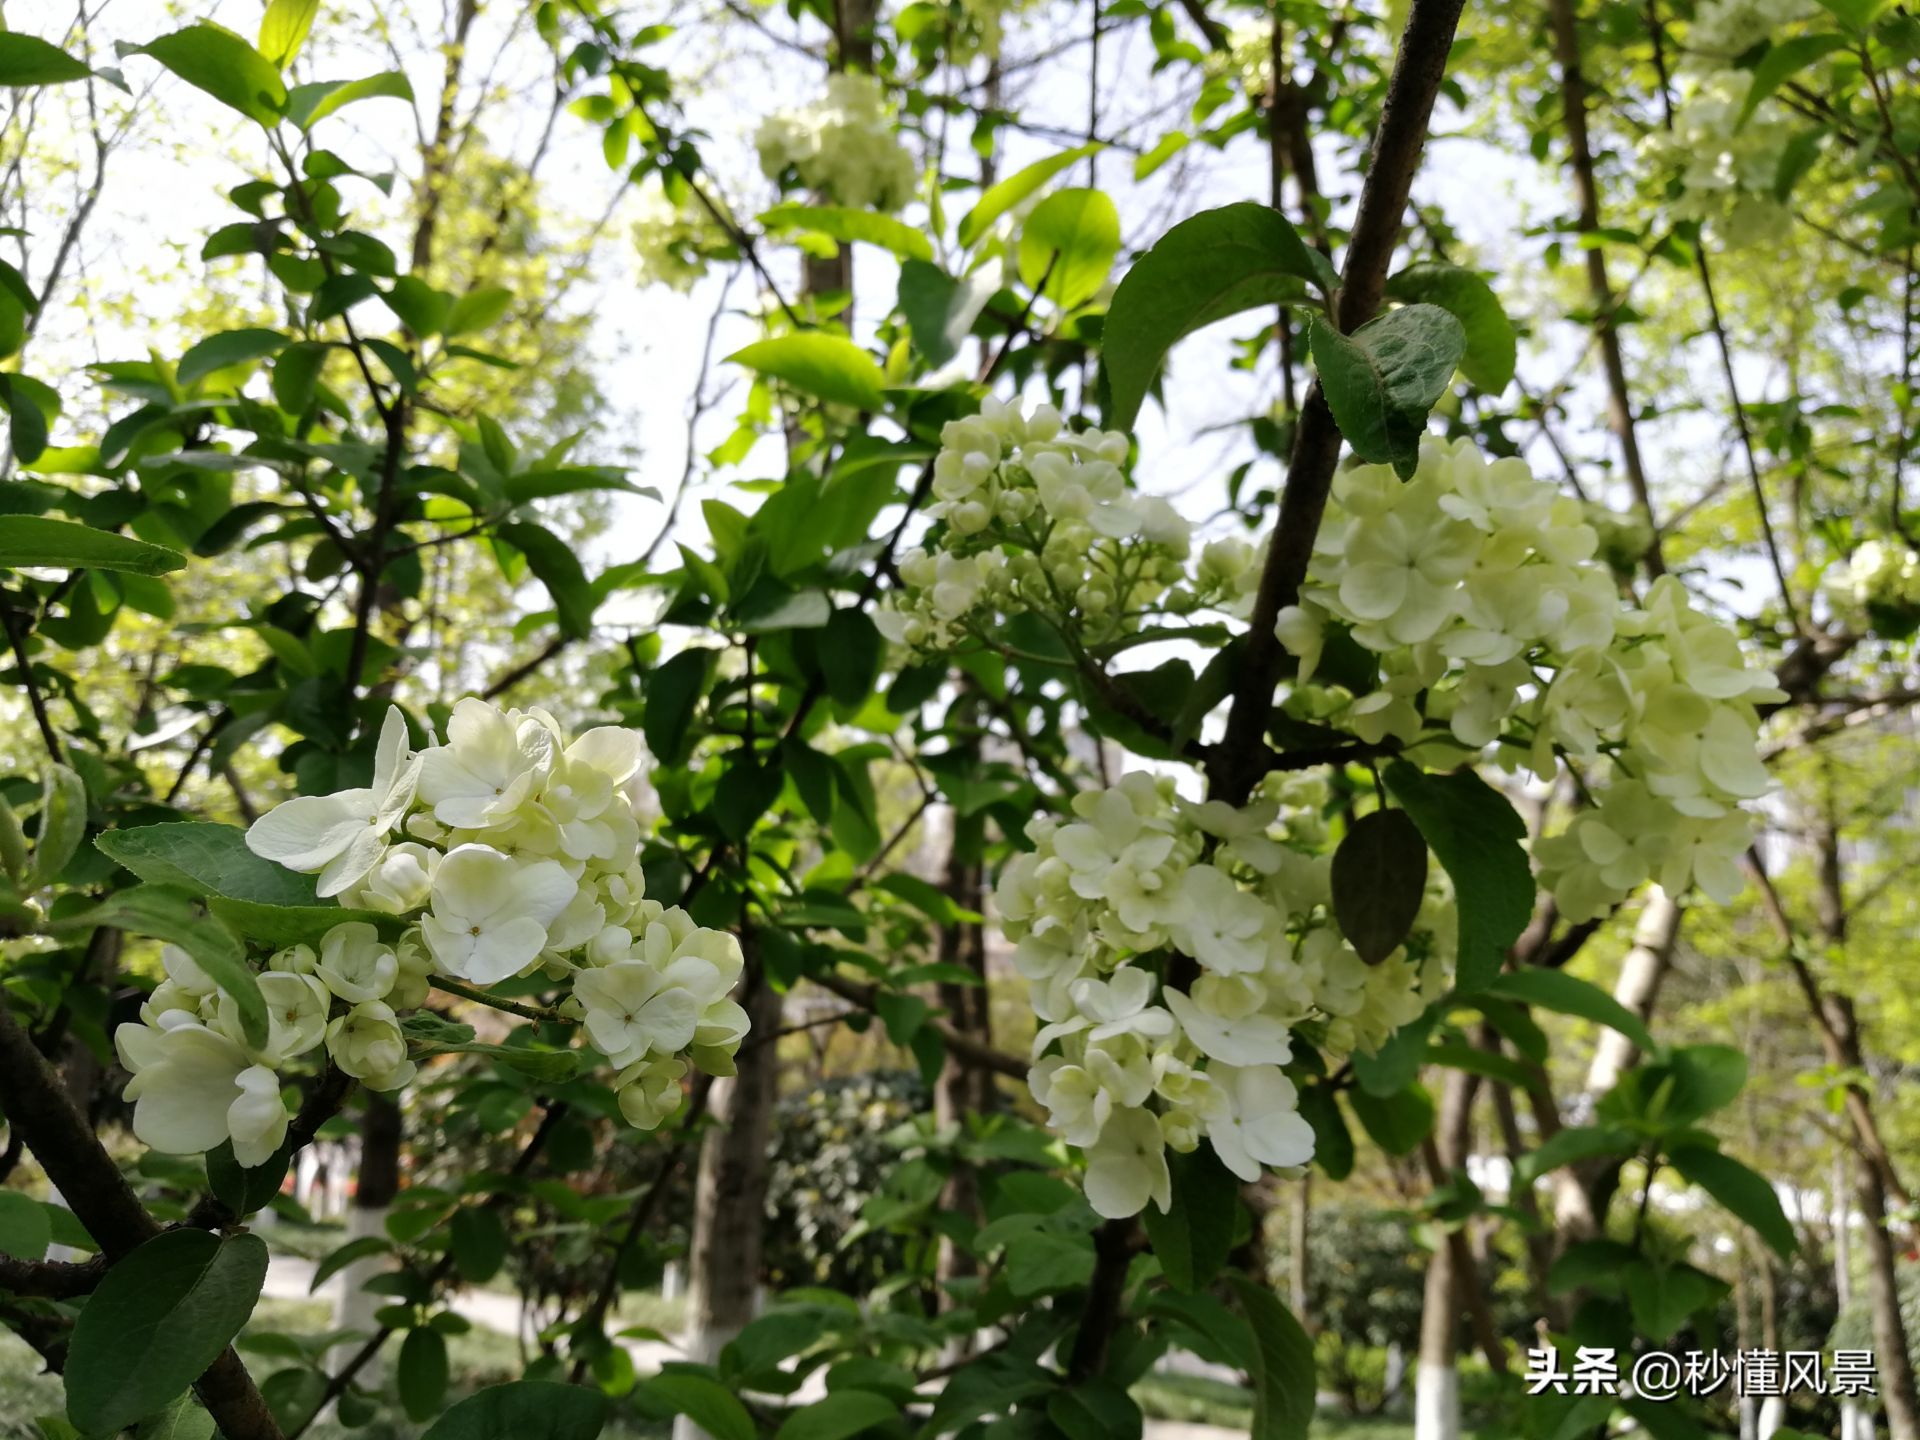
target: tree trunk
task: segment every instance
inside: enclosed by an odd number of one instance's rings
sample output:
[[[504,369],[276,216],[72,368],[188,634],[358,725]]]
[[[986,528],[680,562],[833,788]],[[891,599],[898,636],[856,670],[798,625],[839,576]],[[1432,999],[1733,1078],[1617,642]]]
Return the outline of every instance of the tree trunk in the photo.
[[[978,922],[957,922],[939,929],[938,961],[970,971],[981,979],[978,985],[942,980],[937,987],[939,1005],[946,1011],[950,1026],[990,1046],[991,1028],[986,986],[984,929]],[[994,1107],[993,1075],[980,1067],[961,1065],[949,1051],[934,1086],[935,1121],[941,1132],[962,1130],[969,1116],[985,1114]],[[944,891],[961,910],[980,911],[984,871],[963,822],[956,814],[953,819]],[[978,1223],[981,1218],[977,1179],[973,1167],[957,1160],[940,1197],[941,1210],[966,1216]],[[972,1254],[943,1234],[935,1264],[941,1310],[952,1308],[956,1298],[948,1289],[948,1282],[975,1274],[978,1266]]]
[[[714,1080],[708,1109],[716,1124],[703,1139],[696,1182],[693,1234],[689,1257],[687,1357],[699,1363],[713,1363],[726,1344],[753,1318],[758,1305],[768,1171],[768,1147],[778,1071],[777,1043],[743,1045],[736,1059],[737,1075]],[[767,982],[752,931],[741,932],[746,961],[741,997],[754,1036],[765,1037],[780,1029],[783,996]],[[674,1440],[697,1440],[707,1434],[684,1415],[675,1420]]]
[[[348,1213],[348,1239],[386,1235],[385,1222],[400,1187],[403,1116],[396,1102],[382,1095],[367,1091],[361,1130],[361,1148],[356,1189]],[[367,1290],[367,1282],[392,1268],[390,1257],[378,1254],[353,1261],[339,1271],[340,1290],[334,1306],[332,1328],[370,1334],[381,1327],[374,1313],[390,1302],[390,1297]],[[336,1371],[358,1351],[362,1342],[354,1339],[329,1353],[329,1369]],[[377,1353],[363,1368],[360,1376],[365,1383],[378,1384],[382,1358]]]
[[[1434,1249],[1426,1274],[1416,1383],[1415,1440],[1459,1440],[1461,1433],[1458,1363],[1460,1323],[1468,1304],[1466,1269],[1470,1254],[1462,1236],[1450,1235]],[[1433,1142],[1435,1154],[1430,1168],[1443,1172],[1464,1164],[1469,1146],[1474,1077],[1464,1070],[1447,1071]]]

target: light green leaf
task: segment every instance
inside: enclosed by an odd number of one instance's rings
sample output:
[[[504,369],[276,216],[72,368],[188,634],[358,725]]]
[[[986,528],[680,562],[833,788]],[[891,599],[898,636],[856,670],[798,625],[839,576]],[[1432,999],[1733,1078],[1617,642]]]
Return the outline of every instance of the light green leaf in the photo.
[[[67,1417],[85,1434],[111,1434],[161,1409],[188,1388],[226,1348],[251,1314],[263,1284],[268,1262],[267,1246],[255,1235],[243,1234],[221,1239],[197,1228],[167,1231],[142,1245],[110,1269],[81,1312],[73,1331],[66,1364]]]
[[[888,215],[844,207],[783,204],[766,211],[759,219],[767,230],[800,230],[822,235],[842,243],[861,242],[873,244],[903,259],[932,260],[932,245],[924,231]]]
[[[207,337],[193,345],[182,358],[178,368],[178,378],[183,385],[190,385],[221,369],[278,354],[289,342],[287,336],[275,331],[255,328],[231,331]]]
[[[1772,44],[1755,67],[1749,87],[1736,120],[1735,131],[1741,129],[1760,105],[1798,72],[1827,55],[1848,45],[1847,37],[1837,34],[1828,33],[1799,36]]]
[[[1387,767],[1383,776],[1392,795],[1411,816],[1454,884],[1458,909],[1457,990],[1466,995],[1484,987],[1500,970],[1508,950],[1530,919],[1536,889],[1525,848],[1526,826],[1507,799],[1470,770],[1431,776],[1398,759]]]
[[[43,39],[17,31],[0,31],[0,87],[28,87],[62,83],[85,78],[90,72],[88,66]]]
[[[88,816],[88,799],[84,783],[76,772],[64,765],[50,762],[43,776],[41,822],[34,848],[28,878],[30,889],[52,884],[71,861],[84,835]]]
[[[882,408],[884,376],[870,354],[845,338],[812,331],[774,337],[753,343],[728,357],[729,361],[776,379],[819,399],[870,411]]]
[[[185,567],[185,557],[173,550],[86,525],[38,516],[0,514],[0,568],[41,567],[69,569],[104,569],[156,576]]]
[[[566,467],[526,471],[505,477],[502,491],[509,501],[518,504],[537,499],[584,492],[619,492],[659,500],[658,490],[633,484],[622,471],[606,467]]]
[[[1324,395],[1343,436],[1360,459],[1373,463],[1392,463],[1404,478],[1411,475],[1429,412],[1446,389],[1465,352],[1465,332],[1458,318],[1435,304],[1413,304],[1388,312],[1348,336],[1317,315],[1310,329],[1311,353]]]
[[[599,1390],[544,1381],[523,1380],[483,1389],[447,1410],[423,1435],[421,1440],[597,1440],[607,1418],[607,1398]]]
[[[962,246],[971,247],[997,219],[1043,186],[1056,175],[1105,147],[1096,141],[1044,159],[1026,167],[989,188],[958,225],[958,239]]]
[[[1488,993],[1558,1013],[1583,1018],[1617,1031],[1644,1053],[1653,1054],[1659,1047],[1643,1021],[1599,987],[1562,971],[1533,968],[1500,975],[1484,987]]]
[[[1404,302],[1428,302],[1451,312],[1464,329],[1466,349],[1459,366],[1470,382],[1490,394],[1499,395],[1513,378],[1518,345],[1514,329],[1488,282],[1472,271],[1442,263],[1412,266],[1388,280],[1386,295]]]
[[[445,335],[453,337],[490,328],[502,318],[512,303],[512,293],[503,287],[484,287],[469,292],[454,303],[446,319]]]
[[[1134,262],[1115,290],[1103,330],[1103,363],[1109,388],[1108,423],[1115,428],[1131,430],[1142,403],[1172,346],[1185,336],[1212,323],[1253,308],[1305,299],[1308,284],[1322,281],[1324,260],[1306,246],[1292,226],[1272,207],[1246,202],[1206,211],[1176,225]]]
[[[277,68],[240,36],[211,22],[197,24],[134,49],[152,57],[183,80],[269,129],[281,118],[288,96]]]
[[[1040,289],[1044,277],[1044,293],[1063,310],[1070,310],[1092,299],[1106,285],[1120,247],[1120,223],[1116,205],[1105,193],[1089,189],[1066,189],[1049,196],[1030,213],[1021,230],[1018,252],[1019,276],[1029,288]]]
[[[25,1261],[38,1261],[42,1259],[52,1241],[51,1224],[45,1208],[41,1203],[18,1191],[0,1189],[0,1253]]]
[[[269,0],[258,36],[258,51],[274,66],[283,69],[291,63],[303,45],[310,31],[318,9],[318,0]]]
[[[349,81],[318,81],[296,86],[290,91],[287,106],[287,117],[303,132],[347,105],[371,98],[395,98],[411,102],[414,97],[410,82],[401,72],[382,72],[371,76]]]

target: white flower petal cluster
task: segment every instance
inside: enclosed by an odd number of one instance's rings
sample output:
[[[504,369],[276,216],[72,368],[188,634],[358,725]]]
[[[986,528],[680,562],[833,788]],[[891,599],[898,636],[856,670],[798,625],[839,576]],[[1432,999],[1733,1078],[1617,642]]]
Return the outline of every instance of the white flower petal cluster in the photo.
[[[763,121],[754,139],[763,172],[776,181],[791,170],[803,185],[846,207],[892,212],[904,206],[914,193],[918,172],[912,157],[898,137],[892,113],[879,80],[863,74],[830,75],[825,97],[803,107],[775,112]]]
[[[1828,568],[1821,580],[1822,588],[1838,612],[1850,618],[1872,623],[1876,631],[1899,631],[1920,616],[1920,557],[1903,543],[1871,539],[1856,547],[1848,557]]]
[[[256,854],[321,877],[320,888],[352,910],[396,917],[392,924],[350,918],[327,929],[317,949],[297,944],[269,957],[257,979],[270,1024],[264,1047],[249,1044],[236,1003],[179,947],[163,949],[165,976],[134,1023],[115,1032],[138,1137],[156,1149],[191,1154],[231,1140],[239,1163],[258,1166],[282,1144],[288,1123],[278,1072],[316,1051],[375,1091],[397,1090],[417,1073],[400,1015],[424,1003],[435,975],[481,988],[537,972],[572,985],[562,1007],[615,1069],[621,1112],[637,1127],[655,1127],[677,1111],[689,1062],[724,1071],[748,1028],[747,1015],[729,996],[744,968],[735,938],[697,926],[685,911],[645,899],[637,806],[644,749],[637,731],[606,726],[572,737],[545,711],[510,711],[470,698],[454,706],[446,743],[411,753],[403,716],[390,709],[380,739],[372,787],[285,802],[253,824],[246,841]]]
[[[723,227],[694,199],[677,203],[669,196],[659,174],[650,175],[637,189],[631,230],[641,285],[658,284],[685,294],[707,273],[711,258],[733,254],[733,243]]]
[[[1762,796],[1770,782],[1757,754],[1757,703],[1782,697],[1769,673],[1750,668],[1731,629],[1694,609],[1679,581],[1662,576],[1637,607],[1622,595],[1608,569],[1591,563],[1601,541],[1580,507],[1515,459],[1488,460],[1470,443],[1429,440],[1413,479],[1404,483],[1386,466],[1359,466],[1340,475],[1300,604],[1281,612],[1276,632],[1300,663],[1299,682],[1312,681],[1334,624],[1379,658],[1380,683],[1318,715],[1371,743],[1441,738],[1472,753],[1496,745],[1496,759],[1549,778],[1563,756],[1576,762],[1599,793],[1599,804],[1535,849],[1541,875],[1571,920],[1596,916],[1650,878],[1677,894],[1695,880],[1716,897],[1734,892],[1751,825],[1741,806]]]
[[[1026,829],[1036,848],[1009,861],[998,882],[995,904],[1043,1026],[1036,1037],[1030,1087],[1063,1138],[1087,1152],[1087,1199],[1102,1215],[1119,1216],[1170,1203],[1166,1151],[1193,1151],[1204,1139],[1233,1173],[1253,1181],[1263,1168],[1302,1166],[1313,1156],[1313,1137],[1286,1073],[1294,1030],[1311,1021],[1320,1048],[1330,1052],[1373,1051],[1451,983],[1453,926],[1447,902],[1438,895],[1406,946],[1378,967],[1365,965],[1330,919],[1330,862],[1321,852],[1326,782],[1309,777],[1275,777],[1248,808],[1181,800],[1167,781],[1136,771],[1113,788],[1077,795],[1069,821],[1038,817]]]
[[[1090,640],[1127,632],[1150,610],[1189,611],[1206,602],[1230,606],[1249,596],[1257,583],[1257,556],[1245,542],[1221,541],[1206,548],[1193,589],[1182,589],[1191,548],[1191,526],[1165,501],[1130,489],[1123,469],[1130,443],[1122,432],[1070,431],[1055,408],[1040,404],[1029,415],[1017,405],[988,398],[979,414],[946,423],[934,467],[929,517],[941,523],[930,549],[910,549],[899,562],[902,587],[891,595],[875,621],[890,639],[920,651],[934,652],[954,644],[977,618],[1030,611],[1063,623],[1069,615]]]

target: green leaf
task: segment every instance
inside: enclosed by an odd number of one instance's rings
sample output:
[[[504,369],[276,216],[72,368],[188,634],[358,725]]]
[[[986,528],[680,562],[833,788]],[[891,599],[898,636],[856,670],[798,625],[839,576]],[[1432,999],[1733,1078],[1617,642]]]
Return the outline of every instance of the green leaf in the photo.
[[[1350,1131],[1333,1092],[1321,1085],[1310,1085],[1300,1089],[1300,1110],[1314,1131],[1315,1141],[1314,1161],[1331,1180],[1339,1181],[1351,1174],[1355,1159],[1355,1145]]]
[[[76,772],[64,765],[50,762],[43,776],[41,821],[28,874],[29,888],[38,888],[52,883],[64,871],[78,849],[87,824],[88,804],[85,784]]]
[[[1108,425],[1129,430],[1172,345],[1202,327],[1252,308],[1304,299],[1307,284],[1319,282],[1324,261],[1308,248],[1290,224],[1272,207],[1248,202],[1206,211],[1174,226],[1132,265],[1115,290],[1103,330],[1103,363],[1110,392]]]
[[[685,1415],[697,1426],[717,1440],[757,1440],[758,1432],[752,1419],[742,1404],[726,1387],[704,1376],[682,1372],[667,1372],[644,1382],[632,1393],[636,1406],[660,1415]]]
[[[862,242],[875,245],[903,259],[930,261],[933,253],[931,243],[924,231],[888,215],[845,207],[781,204],[760,215],[761,223],[768,230],[801,230],[819,234],[843,243]]]
[[[491,328],[504,316],[513,299],[510,290],[499,287],[484,287],[469,292],[454,303],[448,315],[445,326],[445,334],[450,337]]]
[[[196,343],[184,355],[178,367],[178,378],[182,384],[191,385],[221,369],[278,354],[288,343],[288,337],[276,331],[254,328],[230,331],[208,337]]]
[[[791,1414],[776,1431],[776,1440],[842,1440],[898,1418],[900,1408],[892,1399],[874,1392],[856,1389],[841,1389],[829,1393],[819,1400]]]
[[[68,1419],[85,1434],[110,1434],[161,1409],[187,1388],[212,1364],[250,1317],[264,1282],[269,1257],[265,1242],[248,1233],[221,1239],[194,1228],[166,1232],[142,1244],[110,1269],[81,1312],[73,1330],[66,1365]]]
[[[754,825],[778,797],[784,778],[777,767],[760,765],[749,758],[733,758],[715,788],[712,809],[723,833],[736,844],[744,840]]]
[[[1431,1132],[1434,1118],[1434,1105],[1427,1091],[1417,1083],[1391,1096],[1377,1096],[1360,1089],[1350,1092],[1348,1097],[1354,1111],[1371,1138],[1390,1155],[1410,1154]]]
[[[607,1418],[607,1398],[598,1390],[544,1381],[523,1380],[483,1389],[447,1410],[423,1433],[422,1440],[597,1440]]]
[[[149,883],[177,888],[195,896],[219,896],[273,906],[317,906],[315,877],[297,874],[248,850],[242,828],[209,822],[172,822],[104,832],[95,838],[94,845],[114,861]]]
[[[1063,310],[1073,309],[1096,296],[1107,282],[1121,243],[1119,214],[1114,203],[1106,194],[1090,189],[1066,189],[1049,196],[1032,211],[1022,226],[1018,250],[1018,268],[1021,279],[1029,288],[1042,291]]]
[[[498,1213],[493,1208],[469,1206],[456,1211],[449,1225],[449,1239],[456,1266],[462,1278],[473,1284],[483,1284],[497,1274],[505,1260],[508,1242],[506,1232]]]
[[[1428,413],[1446,389],[1465,352],[1465,333],[1460,321],[1437,305],[1413,303],[1382,315],[1348,336],[1317,315],[1310,328],[1310,347],[1322,390],[1340,430],[1358,458],[1371,463],[1392,463],[1405,477],[1417,461],[1419,440],[1425,432]]]
[[[958,281],[933,264],[916,260],[902,262],[898,287],[898,305],[907,320],[913,343],[930,364],[941,367],[954,358],[995,287],[978,276]]]
[[[729,361],[776,379],[818,399],[870,411],[880,410],[883,402],[884,375],[869,353],[845,338],[811,331],[774,337],[753,343],[728,357]]]
[[[660,763],[675,764],[684,756],[684,741],[700,695],[706,684],[715,652],[706,648],[691,648],[674,655],[646,677],[643,731],[649,751]]]
[[[18,1191],[0,1190],[0,1253],[25,1261],[40,1261],[52,1242],[52,1227],[45,1207],[39,1202]]]
[[[305,83],[290,90],[287,106],[287,117],[303,132],[346,105],[370,98],[393,98],[410,101],[415,97],[406,75],[399,72],[383,72],[371,76],[349,81],[326,81]]]
[[[258,36],[258,50],[274,66],[284,69],[295,58],[310,32],[318,7],[318,0],[269,0]]]
[[[185,557],[173,550],[86,525],[28,515],[0,514],[0,567],[45,567],[71,569],[100,569],[158,576],[185,567]]]
[[[1091,1238],[1083,1233],[1068,1233],[1055,1230],[1029,1230],[1012,1235],[1007,1244],[1006,1267],[1009,1288],[1016,1298],[1023,1299],[1050,1292],[1077,1288],[1086,1285],[1094,1272],[1096,1258]]]
[[[1488,282],[1470,270],[1443,264],[1423,264],[1404,270],[1387,281],[1386,295],[1401,302],[1427,302],[1451,312],[1463,327],[1466,349],[1459,368],[1475,386],[1495,396],[1504,390],[1514,375],[1518,346],[1513,326]]]
[[[0,31],[0,87],[25,87],[62,83],[85,78],[91,73],[86,64],[44,40],[21,32]]]
[[[1070,1440],[1138,1440],[1143,1431],[1142,1415],[1138,1406],[1122,1387],[1103,1377],[1095,1377],[1071,1388],[1059,1391],[1049,1397],[1046,1408],[1047,1418]]]
[[[315,1293],[335,1274],[356,1261],[377,1255],[390,1253],[393,1248],[391,1240],[379,1235],[367,1235],[353,1239],[333,1250],[317,1264],[310,1286],[310,1293]]]
[[[0,373],[0,398],[9,414],[9,438],[16,455],[23,464],[31,464],[42,456],[47,447],[49,414],[43,405],[45,386],[17,373]]]
[[[187,892],[152,884],[143,884],[115,893],[84,912],[47,923],[46,928],[55,932],[107,926],[158,939],[181,947],[236,1004],[247,1041],[256,1048],[265,1048],[269,1037],[268,1016],[255,974],[246,961],[245,952],[233,933],[217,918],[200,913]]]
[[[583,639],[591,633],[593,615],[597,601],[572,547],[544,527],[529,523],[517,522],[499,526],[496,532],[498,538],[519,550],[526,558],[529,568],[547,589],[555,604],[561,631],[572,638]]]
[[[163,1410],[142,1420],[133,1432],[134,1440],[211,1440],[216,1427],[211,1416],[190,1392],[180,1396]]]
[[[1586,1019],[1617,1031],[1644,1053],[1653,1054],[1659,1049],[1645,1023],[1598,986],[1562,971],[1531,968],[1497,976],[1484,987],[1488,993],[1554,1012]]]
[[[1798,1248],[1795,1232],[1771,1183],[1742,1163],[1718,1151],[1701,1146],[1689,1146],[1675,1151],[1667,1160],[1687,1181],[1702,1188],[1727,1210],[1755,1231],[1784,1260],[1790,1260]]]
[[[291,1152],[284,1146],[260,1166],[248,1168],[240,1165],[228,1140],[206,1155],[206,1166],[210,1190],[237,1216],[244,1217],[266,1206],[277,1196],[288,1171]]]
[[[882,640],[868,615],[858,608],[836,610],[829,618],[819,644],[818,657],[830,697],[841,706],[857,707],[865,701],[876,681],[883,650]]]
[[[441,1411],[449,1376],[449,1364],[446,1343],[440,1332],[427,1325],[410,1331],[401,1347],[397,1370],[398,1388],[404,1410],[410,1419],[419,1424],[432,1419]]]
[[[1240,1182],[1221,1164],[1209,1147],[1186,1154],[1169,1154],[1173,1207],[1166,1213],[1151,1205],[1141,1213],[1146,1232],[1167,1279],[1178,1290],[1192,1292],[1205,1289],[1224,1264],[1232,1247],[1240,1205]]]
[[[1521,1181],[1529,1183],[1539,1177],[1564,1166],[1599,1157],[1626,1157],[1636,1148],[1636,1139],[1629,1131],[1613,1126],[1565,1127],[1520,1159],[1517,1168]]]
[[[1440,775],[1425,774],[1407,762],[1395,760],[1383,772],[1388,789],[1412,817],[1453,883],[1458,907],[1457,991],[1465,995],[1483,987],[1499,972],[1508,950],[1530,921],[1536,888],[1523,843],[1527,827],[1507,799],[1468,769]]]
[[[213,895],[207,901],[209,910],[242,938],[274,950],[304,944],[317,948],[330,930],[343,923],[356,922],[371,925],[390,941],[399,937],[406,925],[401,917],[385,913],[346,908],[326,902],[297,906],[265,904]]]
[[[1726,1283],[1687,1264],[1669,1265],[1637,1256],[1635,1262],[1625,1269],[1625,1289],[1636,1329],[1648,1340],[1661,1341],[1673,1335],[1691,1317],[1716,1304],[1730,1291]]]
[[[279,121],[288,97],[277,68],[240,36],[213,23],[200,23],[135,48],[135,53],[146,53],[188,83],[269,129]]]
[[[1864,33],[1870,30],[1879,17],[1891,4],[1893,0],[1819,0],[1820,5],[1838,19],[1848,28],[1856,33]]]
[[[1331,867],[1332,904],[1339,928],[1364,962],[1374,966],[1384,961],[1405,941],[1422,906],[1428,870],[1428,848],[1419,829],[1405,811],[1381,809],[1358,819],[1336,850]]]
[[[1232,1275],[1231,1280],[1255,1340],[1251,1378],[1255,1394],[1255,1410],[1249,1440],[1296,1440],[1307,1435],[1315,1407],[1315,1373],[1312,1343],[1297,1319],[1272,1292],[1240,1275]]]
[[[1056,175],[1105,147],[1096,141],[1044,159],[1026,167],[989,188],[959,224],[957,235],[962,247],[971,247],[997,219],[1043,186]]]
[[[528,471],[506,476],[501,491],[509,501],[519,505],[531,500],[569,494],[591,492],[617,492],[659,499],[659,493],[654,489],[633,484],[622,471],[607,467],[568,467]]]
[[[1773,44],[1754,67],[1752,79],[1735,124],[1736,132],[1744,126],[1757,108],[1795,74],[1827,55],[1848,45],[1848,40],[1842,35],[1828,33],[1799,36]]]

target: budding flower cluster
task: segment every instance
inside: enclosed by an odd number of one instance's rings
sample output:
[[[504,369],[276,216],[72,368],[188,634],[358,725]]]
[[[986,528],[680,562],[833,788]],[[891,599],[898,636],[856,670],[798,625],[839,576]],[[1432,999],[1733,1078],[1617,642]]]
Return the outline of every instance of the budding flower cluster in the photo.
[[[265,1045],[248,1041],[234,1000],[177,948],[162,953],[168,979],[115,1038],[135,1105],[134,1132],[154,1149],[192,1154],[231,1139],[240,1164],[257,1166],[279,1147],[288,1125],[277,1073],[293,1060],[323,1047],[334,1064],[376,1091],[396,1090],[416,1073],[401,1015],[423,1004],[436,976],[480,989],[534,974],[571,986],[559,1014],[580,1021],[590,1042],[613,1066],[621,1111],[636,1128],[654,1128],[676,1111],[689,1063],[723,1074],[749,1025],[744,1010],[729,997],[744,965],[734,937],[696,926],[685,911],[645,899],[637,808],[643,752],[637,731],[603,726],[572,737],[545,711],[505,711],[480,699],[455,705],[445,742],[412,752],[404,718],[391,708],[381,732],[371,786],[285,801],[250,827],[248,848],[293,870],[319,876],[318,895],[394,920],[347,919],[327,930],[317,950],[300,944],[271,955],[257,981],[270,1018]]]
[[[1063,1138],[1087,1152],[1087,1200],[1103,1216],[1123,1216],[1171,1204],[1167,1151],[1192,1152],[1204,1139],[1227,1168],[1250,1182],[1266,1167],[1291,1168],[1309,1162],[1315,1142],[1286,1073],[1294,1030],[1311,1020],[1321,1050],[1373,1052],[1452,983],[1454,925],[1444,892],[1432,892],[1407,943],[1377,966],[1367,966],[1341,936],[1331,916],[1330,858],[1324,850],[1328,785],[1314,776],[1273,777],[1249,807],[1181,800],[1167,780],[1131,772],[1115,788],[1078,794],[1070,821],[1036,818],[1026,830],[1036,850],[1013,858],[1000,878],[995,901],[1043,1027],[1036,1037],[1030,1087]]]

